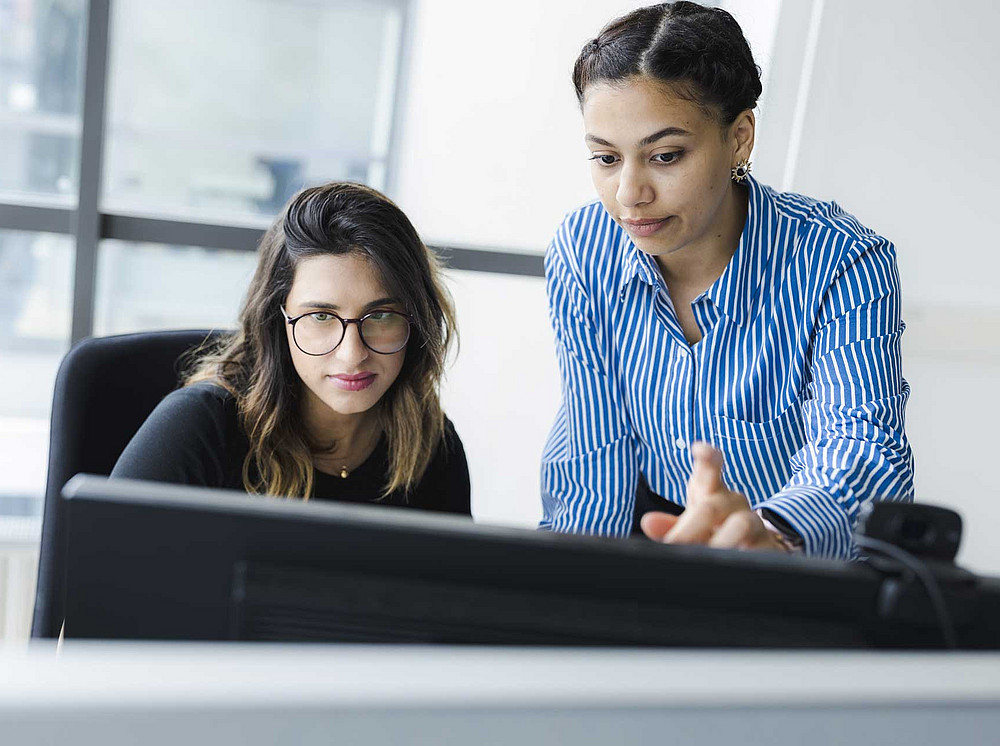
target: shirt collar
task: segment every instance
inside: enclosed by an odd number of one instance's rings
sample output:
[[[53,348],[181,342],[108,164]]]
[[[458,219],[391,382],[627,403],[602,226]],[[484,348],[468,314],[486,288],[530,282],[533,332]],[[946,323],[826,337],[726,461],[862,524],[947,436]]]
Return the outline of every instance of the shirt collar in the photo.
[[[778,221],[773,196],[768,188],[749,175],[745,182],[749,192],[747,218],[735,253],[720,277],[700,296],[710,299],[720,310],[737,323],[741,324],[755,317],[754,305],[764,278],[773,243],[773,235]],[[621,231],[624,248],[624,261],[619,290],[621,294],[630,282],[637,278],[649,285],[656,286],[660,281],[659,270],[653,258],[638,249],[624,231]]]
[[[746,183],[749,193],[747,217],[736,251],[723,273],[705,292],[704,296],[712,300],[720,310],[739,325],[756,317],[755,305],[769,264],[777,222],[777,213],[772,192],[752,177],[748,177]]]
[[[625,231],[619,227],[624,257],[621,276],[618,289],[620,297],[624,293],[626,288],[633,280],[638,279],[648,285],[656,287],[660,281],[660,273],[653,257],[639,250]]]

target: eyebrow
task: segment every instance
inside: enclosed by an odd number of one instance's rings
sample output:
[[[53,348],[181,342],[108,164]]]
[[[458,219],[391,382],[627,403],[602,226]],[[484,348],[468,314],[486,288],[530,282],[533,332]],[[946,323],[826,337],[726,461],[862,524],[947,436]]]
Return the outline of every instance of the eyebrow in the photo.
[[[335,304],[321,301],[306,301],[298,304],[298,308],[314,308],[335,311],[340,311],[341,307]],[[366,304],[363,308],[367,311],[375,307],[396,304],[400,304],[397,299],[390,297],[385,297]]]
[[[641,139],[637,145],[641,148],[652,144],[660,139],[669,136],[690,136],[692,133],[682,128],[671,126],[662,129],[652,134]],[[608,147],[614,147],[611,143],[594,135],[588,133],[585,138],[586,141]]]

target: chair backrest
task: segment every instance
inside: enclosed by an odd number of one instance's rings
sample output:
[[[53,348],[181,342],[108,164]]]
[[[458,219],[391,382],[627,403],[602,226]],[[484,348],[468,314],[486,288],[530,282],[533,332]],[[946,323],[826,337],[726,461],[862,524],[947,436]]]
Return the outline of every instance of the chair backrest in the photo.
[[[65,538],[64,515],[60,493],[66,482],[77,473],[108,475],[131,438],[162,398],[180,384],[180,359],[189,351],[213,339],[219,332],[204,330],[187,330],[144,333],[85,339],[74,346],[63,359],[56,378],[51,416],[50,444],[38,573],[32,631],[32,638],[58,637],[63,617],[65,570],[64,556]]]

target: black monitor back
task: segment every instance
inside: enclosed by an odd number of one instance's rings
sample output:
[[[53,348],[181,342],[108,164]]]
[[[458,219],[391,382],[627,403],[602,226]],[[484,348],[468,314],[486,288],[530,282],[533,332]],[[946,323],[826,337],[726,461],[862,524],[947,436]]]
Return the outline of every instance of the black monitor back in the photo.
[[[376,506],[293,501],[208,489],[80,476],[65,488],[69,518],[65,635],[70,638],[479,643],[493,644],[808,647],[935,646],[940,639],[933,625],[889,626],[877,616],[881,575],[863,565],[796,557],[661,545],[643,540],[557,535],[520,529],[475,525],[468,519]]]

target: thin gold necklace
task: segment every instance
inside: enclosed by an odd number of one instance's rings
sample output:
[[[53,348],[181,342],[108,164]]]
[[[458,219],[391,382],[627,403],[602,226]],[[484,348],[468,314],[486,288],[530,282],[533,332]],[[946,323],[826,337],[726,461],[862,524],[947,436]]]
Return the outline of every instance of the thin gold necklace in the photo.
[[[353,471],[349,469],[347,464],[342,464],[340,468],[339,475],[341,479],[347,479]],[[360,465],[364,463],[363,459]],[[376,443],[377,446],[377,440]]]

